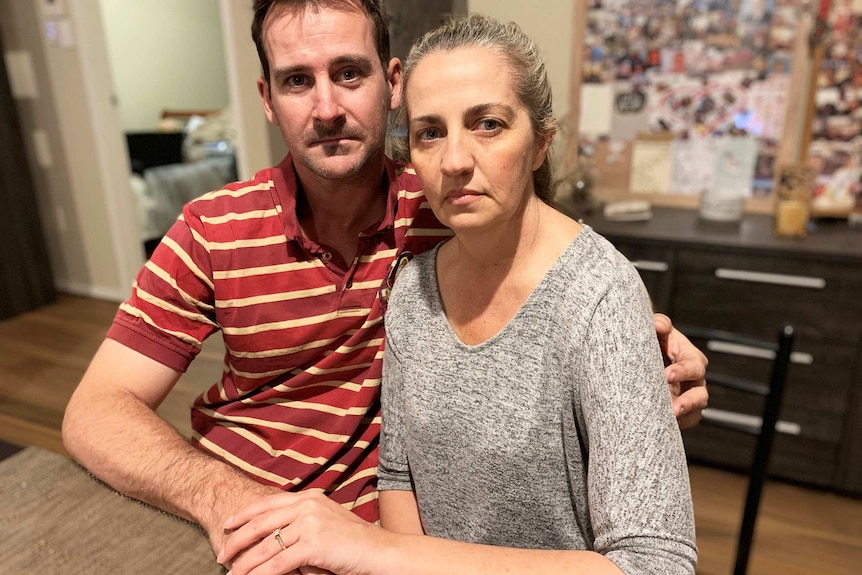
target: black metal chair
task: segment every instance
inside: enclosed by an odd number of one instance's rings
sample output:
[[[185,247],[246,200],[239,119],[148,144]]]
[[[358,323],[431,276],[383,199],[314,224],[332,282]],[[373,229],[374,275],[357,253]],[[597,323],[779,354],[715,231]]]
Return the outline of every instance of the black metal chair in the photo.
[[[746,575],[754,536],[757,516],[775,434],[790,360],[794,337],[793,327],[787,323],[779,332],[777,342],[767,342],[746,337],[730,332],[682,326],[681,331],[691,338],[719,341],[768,351],[775,354],[768,384],[728,375],[707,371],[707,381],[709,386],[720,386],[765,397],[759,422],[749,423],[717,417],[708,409],[704,411],[702,424],[716,426],[757,436],[754,455],[751,466],[745,506],[738,539],[734,571],[734,575]]]

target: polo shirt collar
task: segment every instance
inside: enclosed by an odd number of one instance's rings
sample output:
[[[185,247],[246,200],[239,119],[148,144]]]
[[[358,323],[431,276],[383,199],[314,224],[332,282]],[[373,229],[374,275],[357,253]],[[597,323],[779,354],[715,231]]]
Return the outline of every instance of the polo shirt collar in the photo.
[[[281,217],[287,238],[301,242],[303,235],[296,213],[297,201],[299,186],[298,178],[291,155],[289,154],[273,169],[272,178],[278,201],[282,208]],[[400,164],[385,156],[385,183],[387,190],[387,203],[384,217],[374,230],[366,230],[372,235],[394,227],[397,209],[397,194],[399,190],[398,177],[403,168]]]

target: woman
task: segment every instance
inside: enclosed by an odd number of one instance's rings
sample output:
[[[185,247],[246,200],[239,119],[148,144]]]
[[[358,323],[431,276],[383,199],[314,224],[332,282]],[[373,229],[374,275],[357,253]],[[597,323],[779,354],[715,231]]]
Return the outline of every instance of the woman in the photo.
[[[404,76],[411,160],[434,212],[456,235],[433,251],[416,257],[400,274],[389,303],[382,397],[384,414],[379,473],[381,529],[359,522],[323,498],[299,494],[271,517],[244,523],[255,509],[227,524],[239,530],[229,545],[228,557],[274,526],[286,525],[238,558],[232,572],[281,573],[309,564],[338,573],[693,573],[696,557],[692,508],[682,444],[666,387],[647,294],[636,272],[607,241],[549,206],[550,169],[547,152],[555,131],[548,80],[536,46],[514,25],[473,16],[447,24],[423,37],[408,56]]]

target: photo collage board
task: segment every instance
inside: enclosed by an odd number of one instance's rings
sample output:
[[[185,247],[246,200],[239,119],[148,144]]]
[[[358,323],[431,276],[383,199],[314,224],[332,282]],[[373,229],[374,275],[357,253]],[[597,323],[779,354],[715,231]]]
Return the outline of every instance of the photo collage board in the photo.
[[[594,169],[597,187],[646,194],[697,196],[707,189],[749,198],[767,198],[772,194],[776,157],[783,134],[790,90],[793,47],[800,15],[811,6],[807,0],[587,0],[580,99],[579,140],[580,157]]]
[[[823,34],[824,56],[818,69],[815,96],[815,112],[811,131],[812,135],[808,153],[808,161],[816,170],[812,207],[817,211],[840,214],[853,209],[862,210],[862,0],[833,0],[828,11],[827,25]]]

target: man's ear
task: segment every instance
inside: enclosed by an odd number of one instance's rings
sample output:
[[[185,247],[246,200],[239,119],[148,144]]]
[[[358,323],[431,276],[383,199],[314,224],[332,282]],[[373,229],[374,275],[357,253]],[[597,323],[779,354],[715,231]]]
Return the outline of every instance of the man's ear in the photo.
[[[390,111],[396,110],[401,104],[403,96],[403,81],[401,61],[397,58],[391,58],[387,71],[387,80],[389,85],[390,95]]]
[[[262,100],[263,105],[268,121],[276,126],[277,124],[275,113],[272,106],[270,89],[269,84],[263,76],[260,76],[257,81],[257,86],[259,94]]]

